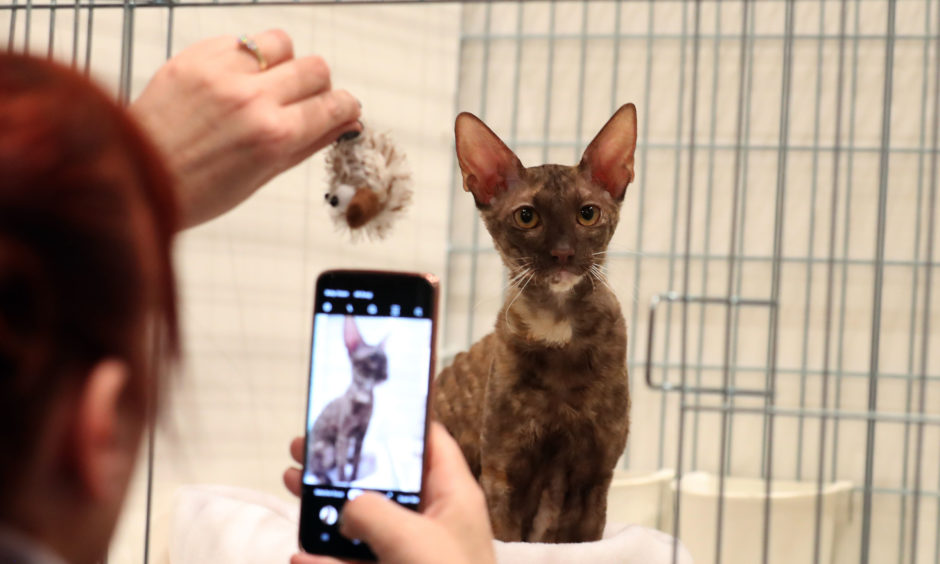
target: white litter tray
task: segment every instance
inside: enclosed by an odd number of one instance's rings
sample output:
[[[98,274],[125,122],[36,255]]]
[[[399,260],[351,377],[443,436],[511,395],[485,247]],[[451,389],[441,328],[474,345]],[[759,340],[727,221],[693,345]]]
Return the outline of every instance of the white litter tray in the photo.
[[[669,486],[675,472],[668,468],[651,473],[643,473],[618,470],[614,475],[608,495],[607,522],[613,523],[636,524],[669,532],[666,528],[671,522],[668,515],[664,513],[669,511],[671,494]]]
[[[768,564],[814,563],[817,483],[773,480],[771,492]],[[753,564],[762,562],[766,482],[761,479],[726,477],[724,487],[723,524],[721,529],[722,549],[721,564]],[[717,514],[719,481],[717,476],[700,472],[682,475],[679,537],[689,550],[696,564],[714,564],[716,560],[716,542],[718,538]],[[829,564],[834,561],[834,546],[851,519],[851,482],[825,483],[822,490],[823,505],[820,520],[820,542],[819,563]],[[673,481],[671,488],[675,494],[676,485]]]

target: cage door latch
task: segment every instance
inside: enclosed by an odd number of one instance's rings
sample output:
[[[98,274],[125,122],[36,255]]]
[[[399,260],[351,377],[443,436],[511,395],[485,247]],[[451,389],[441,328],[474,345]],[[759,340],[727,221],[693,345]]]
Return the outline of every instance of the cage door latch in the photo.
[[[652,372],[652,362],[656,311],[662,302],[673,302],[703,304],[724,305],[728,307],[751,306],[777,308],[777,303],[771,300],[741,298],[737,296],[720,297],[710,296],[683,295],[676,292],[669,292],[658,294],[653,296],[650,303],[649,312],[647,351],[645,378],[648,387],[665,392],[674,391],[701,394],[715,394],[760,397],[767,397],[771,395],[771,390],[722,387],[684,386],[667,382],[658,383],[653,381]],[[730,367],[726,365],[723,370],[728,371]]]

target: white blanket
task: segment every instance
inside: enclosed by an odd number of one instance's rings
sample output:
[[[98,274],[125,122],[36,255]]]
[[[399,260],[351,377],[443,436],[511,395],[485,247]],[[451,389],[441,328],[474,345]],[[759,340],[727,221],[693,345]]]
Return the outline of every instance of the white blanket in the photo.
[[[286,564],[297,549],[298,504],[270,495],[250,490],[226,486],[186,486],[177,491],[169,540],[169,564],[204,564],[208,562],[223,562],[227,564]],[[672,564],[673,544],[671,536],[646,527],[608,523],[603,540],[588,543],[566,544],[506,543],[494,541],[495,550],[499,564],[518,564],[535,563],[544,564],[589,562],[593,564]],[[677,564],[692,564],[692,559],[680,543]]]
[[[673,537],[660,531],[637,525],[627,525],[615,523],[607,523],[602,540],[593,542],[573,544],[511,543],[494,541],[498,564],[519,564],[523,563],[556,564],[587,563],[598,564],[672,564],[673,544]],[[678,542],[677,547],[678,553],[677,564],[693,564],[691,557],[682,544]]]

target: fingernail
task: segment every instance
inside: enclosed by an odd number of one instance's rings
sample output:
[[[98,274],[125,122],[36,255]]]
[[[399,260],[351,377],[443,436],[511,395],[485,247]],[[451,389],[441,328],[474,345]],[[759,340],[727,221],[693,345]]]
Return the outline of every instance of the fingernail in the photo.
[[[361,120],[357,120],[360,130],[353,130],[346,132],[342,134],[337,138],[337,142],[349,141],[355,139],[359,136],[361,132],[364,128],[364,125]]]
[[[360,131],[356,130],[352,130],[342,134],[338,137],[337,142],[342,142],[349,141],[355,139],[360,136]]]
[[[362,103],[361,102],[357,97],[356,100],[361,110],[362,106]]]

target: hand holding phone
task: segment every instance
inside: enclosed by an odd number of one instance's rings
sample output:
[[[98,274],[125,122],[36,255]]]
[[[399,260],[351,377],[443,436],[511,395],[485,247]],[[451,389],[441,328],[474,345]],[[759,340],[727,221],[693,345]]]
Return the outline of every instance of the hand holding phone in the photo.
[[[317,279],[309,374],[310,378],[301,495],[300,545],[306,552],[363,560],[375,559],[367,543],[341,535],[337,527],[345,504],[366,491],[376,492],[409,509],[417,510],[421,500],[427,426],[428,391],[434,368],[434,349],[437,284],[433,276],[417,274],[357,271],[327,271]]]
[[[456,564],[491,564],[495,562],[492,533],[482,492],[470,472],[456,443],[441,425],[432,422],[428,439],[428,468],[425,482],[423,514],[413,513],[379,497],[364,495],[347,504],[341,529],[345,534],[362,538],[371,546],[381,562],[388,564],[431,564],[444,561]],[[334,564],[338,561],[329,557],[299,554],[291,558],[291,564]],[[300,494],[300,471],[294,467],[285,472],[285,485],[296,495]],[[291,445],[291,454],[295,461],[302,462],[303,440],[298,437]]]

